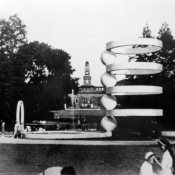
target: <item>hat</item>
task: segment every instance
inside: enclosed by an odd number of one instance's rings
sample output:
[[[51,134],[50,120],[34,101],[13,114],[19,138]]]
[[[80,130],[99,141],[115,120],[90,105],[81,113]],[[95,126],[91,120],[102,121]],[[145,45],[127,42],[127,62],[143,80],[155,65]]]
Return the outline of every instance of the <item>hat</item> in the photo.
[[[166,147],[170,147],[170,142],[169,144],[168,140],[164,139],[160,139],[159,141],[158,139],[158,144]]]
[[[145,156],[146,161],[147,160],[152,156],[155,154],[152,152],[147,152]]]
[[[165,142],[164,144],[162,140],[160,140],[159,139],[158,144],[165,146],[166,146]]]

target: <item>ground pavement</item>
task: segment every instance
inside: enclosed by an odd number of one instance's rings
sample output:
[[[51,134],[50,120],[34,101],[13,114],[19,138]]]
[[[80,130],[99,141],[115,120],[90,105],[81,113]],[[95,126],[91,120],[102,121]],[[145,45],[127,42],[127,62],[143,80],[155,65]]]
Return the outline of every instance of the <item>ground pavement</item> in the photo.
[[[3,144],[43,144],[60,145],[157,145],[157,140],[159,139],[145,140],[82,140],[63,140],[65,139],[59,140],[50,140],[32,139],[27,139],[23,138],[19,139],[15,139],[11,136],[13,135],[6,135],[4,136],[0,136],[0,143]],[[173,140],[169,139],[169,140],[171,144],[175,145],[175,140]]]

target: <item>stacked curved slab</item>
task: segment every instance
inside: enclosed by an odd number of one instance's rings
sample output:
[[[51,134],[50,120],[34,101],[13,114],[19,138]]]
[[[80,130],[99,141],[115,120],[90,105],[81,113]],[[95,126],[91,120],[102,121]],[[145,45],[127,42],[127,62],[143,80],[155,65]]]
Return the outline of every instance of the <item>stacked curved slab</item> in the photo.
[[[143,54],[155,52],[159,51],[162,47],[162,43],[160,40],[147,38],[137,38],[139,39],[124,40],[120,40],[108,42],[106,45],[106,51],[113,54],[113,53],[118,54],[126,55],[139,54]],[[127,62],[125,63],[117,63],[107,64],[106,67],[106,73],[118,75],[140,75],[155,74],[160,73],[163,69],[162,65],[157,63],[145,62]],[[158,86],[137,86],[133,85],[135,86],[114,86],[106,87],[106,94],[109,95],[116,95],[114,96],[123,95],[138,95],[161,94],[162,92],[162,87]],[[163,114],[163,110],[161,109],[114,109],[110,110],[106,109],[106,116],[121,116],[125,117],[130,116],[137,116],[141,117],[150,116],[162,116]],[[134,48],[134,46],[145,46],[143,47],[138,47]]]
[[[81,139],[94,138],[98,138],[111,137],[111,133],[109,132],[101,133],[103,132],[92,132],[70,131],[44,131],[38,132],[40,131],[33,131],[35,132],[26,133],[25,136],[26,139],[45,139],[49,140],[60,139]]]

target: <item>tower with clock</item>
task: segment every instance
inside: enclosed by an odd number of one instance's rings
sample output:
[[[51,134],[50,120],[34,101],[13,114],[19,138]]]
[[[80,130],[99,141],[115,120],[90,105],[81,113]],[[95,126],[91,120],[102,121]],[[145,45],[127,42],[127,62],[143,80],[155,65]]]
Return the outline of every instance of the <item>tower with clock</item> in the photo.
[[[88,85],[86,86],[91,85],[91,81],[90,70],[89,63],[90,62],[86,61],[85,66],[85,75],[83,76],[84,84],[84,85]]]

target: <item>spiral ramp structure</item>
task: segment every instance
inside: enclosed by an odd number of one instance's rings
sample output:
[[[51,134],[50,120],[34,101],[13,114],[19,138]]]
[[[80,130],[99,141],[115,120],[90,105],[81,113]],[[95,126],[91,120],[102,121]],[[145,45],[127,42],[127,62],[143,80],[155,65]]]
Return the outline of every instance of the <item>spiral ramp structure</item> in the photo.
[[[101,125],[106,131],[111,132],[117,127],[117,122],[115,116],[121,117],[134,116],[144,117],[159,116],[163,116],[163,109],[115,109],[117,102],[117,96],[124,95],[146,95],[163,94],[162,87],[158,86],[134,86],[136,85],[130,86],[115,86],[117,82],[116,75],[140,75],[155,74],[160,73],[163,69],[162,65],[158,63],[148,62],[135,62],[117,63],[117,54],[127,55],[138,54],[143,54],[155,52],[159,51],[162,47],[162,43],[160,40],[147,38],[137,38],[139,39],[123,40],[119,40],[108,42],[106,45],[106,50],[101,55],[101,59],[102,63],[106,66],[106,71],[101,77],[101,81],[102,85],[106,88],[106,93],[101,99],[101,104],[106,111],[106,116],[101,120]],[[133,47],[136,46],[141,46],[141,45],[145,47]]]

